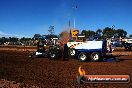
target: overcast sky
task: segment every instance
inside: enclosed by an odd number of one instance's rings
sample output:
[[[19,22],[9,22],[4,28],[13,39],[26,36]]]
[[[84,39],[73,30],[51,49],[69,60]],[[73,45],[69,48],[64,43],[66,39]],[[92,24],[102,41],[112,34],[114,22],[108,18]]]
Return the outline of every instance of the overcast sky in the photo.
[[[25,36],[28,37],[33,37],[33,35],[37,33],[42,34],[48,34],[48,30],[50,25],[54,25],[55,27],[55,34],[59,34],[62,31],[68,28],[68,22],[70,19],[71,23],[72,28],[73,26],[73,20],[75,15],[76,23],[76,28],[80,30],[80,31],[84,29],[89,29],[95,31],[99,28],[102,29],[106,27],[110,27],[114,24],[116,29],[120,28],[124,29],[129,33],[127,34],[132,34],[132,0],[0,0],[0,34],[3,35],[9,35],[21,37]],[[75,6],[76,6],[77,4],[77,8],[75,12],[73,8]]]

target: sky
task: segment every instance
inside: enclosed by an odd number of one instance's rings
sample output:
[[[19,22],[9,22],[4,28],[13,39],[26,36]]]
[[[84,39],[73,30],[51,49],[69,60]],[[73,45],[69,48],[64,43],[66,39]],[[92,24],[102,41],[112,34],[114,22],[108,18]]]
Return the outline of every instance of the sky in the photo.
[[[33,37],[35,33],[36,34],[41,34],[41,35],[45,34],[49,34],[48,30],[50,26],[54,26],[54,30],[55,34],[59,34],[63,31],[68,29],[68,23],[70,19],[71,24],[71,28],[73,27],[74,23],[74,17],[76,23],[75,27],[81,31],[85,29],[86,30],[91,30],[95,31],[98,29],[103,29],[106,27],[111,27],[114,25],[116,30],[117,29],[123,29],[127,31],[128,35],[132,33],[132,0],[0,0],[0,37],[3,36],[7,36],[7,37],[11,36],[22,37]],[[77,8],[76,9],[73,7],[77,6]]]

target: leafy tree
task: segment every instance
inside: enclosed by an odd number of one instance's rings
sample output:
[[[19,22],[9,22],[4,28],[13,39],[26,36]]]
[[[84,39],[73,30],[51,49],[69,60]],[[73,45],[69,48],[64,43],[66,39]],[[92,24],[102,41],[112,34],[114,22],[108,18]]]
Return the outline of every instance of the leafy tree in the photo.
[[[95,36],[95,32],[91,30],[82,30],[81,34],[85,36],[87,38],[89,38]]]
[[[116,31],[116,35],[118,38],[121,37],[126,37],[127,33],[125,30],[121,29],[117,29]]]
[[[50,32],[50,35],[54,35],[54,26],[50,26],[48,31]]]
[[[3,45],[6,41],[6,38],[4,37],[1,38],[1,42]]]
[[[49,39],[54,38],[58,38],[58,36],[56,35],[46,35],[46,38]]]
[[[5,37],[4,37],[0,38],[1,45],[2,44],[4,44],[6,42],[18,42],[19,38],[15,37],[11,37],[7,38]]]
[[[20,40],[21,42],[26,41],[25,37],[22,37]]]
[[[100,29],[99,28],[96,32],[97,37],[100,38],[101,38],[102,34],[102,30]]]
[[[33,38],[36,40],[40,40],[38,39],[42,37],[41,36],[40,34],[35,34]]]
[[[129,37],[132,38],[132,34],[130,34]]]
[[[88,35],[86,30],[82,30],[81,34],[85,36],[87,39]]]
[[[23,41],[29,41],[33,39],[29,38],[26,38],[24,37],[20,39],[21,43]]]
[[[17,42],[18,40],[18,38],[14,37],[10,37],[10,42]]]
[[[101,35],[102,34],[102,30],[100,29],[99,29],[96,31],[96,35],[97,34]]]
[[[88,38],[94,37],[95,36],[95,32],[91,30],[87,30]]]
[[[10,41],[9,38],[3,37],[0,39],[1,44],[2,43],[9,42]]]
[[[20,39],[20,42],[24,44],[25,45],[33,45],[33,44],[32,40],[31,42],[32,38],[26,38],[24,37]]]
[[[115,30],[113,28],[105,27],[107,28],[103,29],[103,36],[107,36],[105,37],[110,38],[114,36],[115,34]]]

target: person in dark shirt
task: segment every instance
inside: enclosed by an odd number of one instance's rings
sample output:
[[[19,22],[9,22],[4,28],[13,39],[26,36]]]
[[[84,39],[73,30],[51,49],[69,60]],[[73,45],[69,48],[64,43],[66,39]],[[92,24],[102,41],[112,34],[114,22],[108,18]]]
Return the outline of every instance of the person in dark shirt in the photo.
[[[63,60],[68,60],[68,48],[67,44],[62,45],[64,46],[63,51]]]

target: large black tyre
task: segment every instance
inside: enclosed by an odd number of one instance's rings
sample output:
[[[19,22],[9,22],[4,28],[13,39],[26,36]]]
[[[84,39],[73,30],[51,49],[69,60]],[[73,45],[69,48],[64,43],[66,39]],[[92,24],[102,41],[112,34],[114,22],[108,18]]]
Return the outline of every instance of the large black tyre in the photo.
[[[57,58],[57,54],[56,50],[57,52],[56,47],[51,46],[50,48],[49,46],[48,57],[49,59],[53,59]]]
[[[79,61],[84,62],[87,60],[87,55],[85,54],[87,53],[81,52],[78,56]]]
[[[54,46],[49,47],[48,56],[49,59],[55,59],[63,57],[62,56],[62,49],[58,46],[54,45]]]
[[[100,53],[96,52],[94,52],[90,55],[91,61],[95,62],[100,60]]]
[[[49,51],[48,59],[49,57],[49,59],[53,59],[57,58],[57,53],[54,51]]]
[[[75,49],[71,48],[68,50],[69,57],[70,56],[75,56],[76,54],[76,53]]]
[[[130,47],[129,45],[128,50],[131,51],[132,49],[131,45]]]

